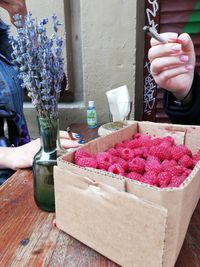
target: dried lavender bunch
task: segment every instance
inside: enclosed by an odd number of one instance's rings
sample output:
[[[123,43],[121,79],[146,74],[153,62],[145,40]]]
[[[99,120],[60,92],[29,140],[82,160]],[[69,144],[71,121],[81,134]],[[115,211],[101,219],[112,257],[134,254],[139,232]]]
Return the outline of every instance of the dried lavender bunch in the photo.
[[[58,118],[58,101],[60,94],[62,81],[64,77],[64,59],[62,56],[63,42],[63,38],[58,36],[58,27],[61,25],[58,20],[56,15],[52,16],[54,34],[49,38],[47,35],[46,24],[48,23],[48,19],[43,19],[38,23],[32,18],[32,14],[29,12],[25,18],[24,22],[22,21],[22,17],[18,14],[14,16],[14,22],[17,28],[17,33],[16,38],[11,37],[10,39],[13,49],[12,58],[13,56],[13,63],[16,65],[19,72],[19,78],[23,80],[22,86],[28,90],[28,96],[32,99],[32,103],[36,108],[40,117],[47,118]]]

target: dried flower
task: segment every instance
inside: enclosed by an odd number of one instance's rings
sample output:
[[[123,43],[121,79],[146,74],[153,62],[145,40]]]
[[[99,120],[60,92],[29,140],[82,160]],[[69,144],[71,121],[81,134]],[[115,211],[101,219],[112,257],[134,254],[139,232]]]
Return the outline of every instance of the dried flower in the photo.
[[[33,104],[36,108],[40,117],[47,118],[58,118],[58,100],[61,89],[61,85],[64,75],[64,60],[62,56],[63,44],[63,39],[57,35],[59,26],[61,25],[58,20],[56,15],[52,16],[54,34],[49,38],[47,35],[46,24],[48,23],[48,19],[44,18],[37,24],[35,19],[32,19],[30,11],[25,18],[24,24],[21,16],[17,14],[14,17],[14,22],[17,28],[17,33],[16,38],[12,37],[10,39],[13,49],[12,58],[13,56],[13,63],[16,65],[19,72],[19,78],[23,80],[22,86],[28,90],[28,95],[32,100]]]

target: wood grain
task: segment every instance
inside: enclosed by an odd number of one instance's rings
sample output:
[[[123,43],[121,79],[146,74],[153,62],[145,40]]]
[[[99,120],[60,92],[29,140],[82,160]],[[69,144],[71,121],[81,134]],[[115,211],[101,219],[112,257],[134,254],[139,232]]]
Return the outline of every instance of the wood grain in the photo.
[[[55,214],[43,212],[37,208],[33,198],[33,189],[32,172],[28,168],[27,170],[19,170],[4,184],[0,188],[0,266],[3,267],[13,266],[26,267],[34,266],[38,267],[43,266],[66,266],[73,267],[77,266],[84,267],[117,267],[117,265],[98,253],[58,229],[55,225]],[[200,267],[200,202],[194,213],[179,257],[175,266],[178,267]],[[72,131],[80,133],[87,141],[97,136],[97,129],[89,129],[85,126],[77,124],[72,126]]]

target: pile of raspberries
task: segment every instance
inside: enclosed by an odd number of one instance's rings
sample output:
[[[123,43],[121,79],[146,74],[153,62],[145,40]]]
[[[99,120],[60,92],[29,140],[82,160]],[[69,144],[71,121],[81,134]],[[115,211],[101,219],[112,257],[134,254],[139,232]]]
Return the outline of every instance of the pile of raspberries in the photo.
[[[179,187],[188,176],[196,164],[200,159],[200,149],[196,154],[192,154],[191,150],[184,145],[176,145],[174,140],[172,137],[168,136],[161,138],[155,138],[149,135],[137,133],[132,136],[132,139],[123,141],[123,142],[116,144],[114,148],[111,148],[104,152],[100,152],[96,154],[91,154],[79,148],[75,153],[74,163],[79,166],[83,167],[87,167],[104,170],[116,174],[144,183],[162,188],[167,187]]]

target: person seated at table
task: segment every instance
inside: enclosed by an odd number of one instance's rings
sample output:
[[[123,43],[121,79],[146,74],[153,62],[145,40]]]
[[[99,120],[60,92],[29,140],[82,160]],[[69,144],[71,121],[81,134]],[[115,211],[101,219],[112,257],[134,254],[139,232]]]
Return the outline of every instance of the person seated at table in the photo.
[[[195,125],[200,125],[200,78],[198,74],[195,70],[195,55],[194,46],[191,38],[186,32],[179,35],[176,33],[170,32],[172,33],[162,33],[161,35],[168,40],[168,43],[161,43],[153,38],[151,38],[151,48],[149,49],[148,56],[151,64],[150,68],[154,79],[158,86],[165,89],[164,100],[164,108],[172,123]]]
[[[33,158],[35,154],[40,148],[40,143],[39,139],[32,141],[31,142],[23,110],[23,90],[21,86],[21,82],[18,77],[18,74],[13,65],[11,57],[12,50],[8,36],[9,26],[3,22],[0,17],[0,138],[0,180],[2,175],[8,175],[13,173],[2,169],[10,169],[15,170],[19,168],[26,168],[32,166]],[[0,7],[6,10],[9,13],[12,23],[14,14],[20,14],[23,16],[27,14],[26,4],[24,0],[0,0]],[[76,147],[80,146],[79,141],[80,137],[76,138],[74,133],[75,140],[69,139],[68,133],[64,131],[60,131],[61,145],[65,148]],[[4,120],[9,119],[9,129],[12,141],[11,143],[15,147],[5,147],[9,146],[7,141],[4,137]],[[65,82],[62,84],[66,86]],[[14,116],[12,114],[14,110]]]

